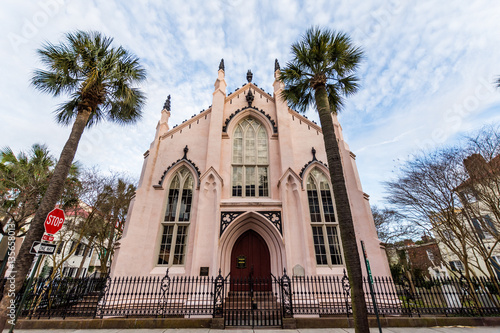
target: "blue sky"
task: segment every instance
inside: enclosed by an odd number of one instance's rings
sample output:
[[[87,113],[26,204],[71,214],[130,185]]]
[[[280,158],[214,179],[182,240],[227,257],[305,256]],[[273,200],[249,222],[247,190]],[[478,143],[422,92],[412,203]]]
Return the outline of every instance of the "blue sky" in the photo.
[[[340,118],[346,140],[355,154],[364,191],[371,196],[371,203],[383,205],[384,190],[381,183],[393,176],[399,164],[417,151],[451,144],[464,133],[476,130],[485,124],[500,122],[500,89],[494,88],[493,81],[500,73],[500,2],[483,0],[469,1],[424,1],[413,2],[400,0],[378,1],[290,1],[278,0],[271,2],[246,0],[192,1],[174,1],[4,0],[0,5],[0,27],[3,35],[0,41],[0,93],[1,97],[0,146],[10,146],[14,151],[27,150],[34,142],[45,143],[57,157],[69,134],[69,128],[54,123],[52,111],[62,100],[41,94],[28,85],[32,70],[40,66],[35,50],[45,41],[56,43],[61,40],[65,32],[76,30],[97,30],[115,38],[115,45],[122,45],[140,57],[148,73],[148,80],[142,87],[148,98],[143,118],[136,126],[120,127],[106,122],[84,133],[76,158],[87,166],[98,165],[104,170],[119,171],[138,178],[142,164],[142,154],[149,148],[166,95],[172,95],[172,127],[209,106],[220,59],[225,58],[227,91],[233,91],[244,83],[247,69],[252,69],[255,82],[267,91],[272,91],[274,59],[278,58],[283,66],[290,58],[290,46],[312,25],[343,31],[351,35],[354,42],[363,47],[366,57],[358,73],[362,84],[360,91],[349,100]],[[312,109],[306,116],[318,120]]]

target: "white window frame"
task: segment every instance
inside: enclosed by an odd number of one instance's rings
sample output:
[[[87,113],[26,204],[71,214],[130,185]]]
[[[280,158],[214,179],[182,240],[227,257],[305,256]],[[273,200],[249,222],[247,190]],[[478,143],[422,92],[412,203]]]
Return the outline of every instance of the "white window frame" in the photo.
[[[462,262],[459,260],[452,260],[450,261],[449,262],[451,271],[457,271],[459,272],[464,271],[464,267]]]
[[[231,173],[231,197],[239,198],[252,197],[250,198],[266,197],[270,197],[270,193],[269,150],[269,136],[266,128],[260,121],[253,117],[249,116],[242,119],[236,126],[233,132],[232,146]],[[255,130],[255,138],[254,136],[255,144],[255,163],[246,162],[246,154],[247,150],[245,136],[250,126]],[[265,143],[266,157],[266,163],[259,162],[259,158],[258,154],[259,150],[259,131],[261,128],[264,132],[266,137]],[[234,171],[237,167],[241,168],[242,176],[241,174],[242,180],[241,195],[235,195],[233,189],[235,182],[234,176],[235,177]],[[247,179],[247,168],[254,168],[254,183],[255,187],[254,191],[254,195],[247,195],[246,191],[246,187],[249,182]],[[240,127],[242,131],[241,158],[241,162],[235,160],[236,158],[235,151],[236,147],[235,146],[236,132]],[[266,186],[263,190],[267,193],[264,195],[260,195],[259,182],[259,168],[264,168],[267,175]],[[243,128],[242,124],[249,120],[251,120],[258,125],[254,126],[252,123],[247,125]]]
[[[166,204],[160,230],[160,234],[158,253],[156,264],[158,266],[170,267],[173,266],[184,266],[186,261],[186,254],[188,243],[189,231],[189,227],[193,211],[194,181],[194,177],[191,171],[187,167],[183,166],[175,172],[175,173],[171,178],[168,188]],[[189,178],[191,178],[191,198],[189,214],[189,220],[185,221],[179,221],[179,217],[181,210],[183,192],[185,188],[184,187]],[[166,221],[166,216],[169,204],[170,192],[172,184],[177,176],[179,180],[179,190],[176,203],[175,204],[175,212],[174,221]],[[160,263],[160,260],[165,260],[165,253],[162,259],[162,242],[165,231],[165,227],[173,226],[170,246],[168,250],[168,263]],[[177,237],[179,236],[179,227],[185,227],[184,239],[182,253],[176,254],[176,247],[179,245]],[[178,255],[182,256],[181,263],[174,263],[174,259]],[[184,169],[186,172],[183,174]]]
[[[345,261],[344,259],[340,233],[338,225],[338,218],[335,204],[335,200],[332,189],[332,186],[328,177],[323,171],[315,167],[308,174],[306,180],[306,192],[309,211],[309,219],[313,236],[313,241],[315,261],[317,266],[329,266],[327,267],[343,266]],[[316,171],[324,177],[326,181],[332,202],[333,212],[335,221],[326,222],[326,221],[321,192],[322,191],[320,182],[313,173]],[[308,187],[310,178],[312,178],[316,187],[316,192],[319,204],[320,218],[320,222],[313,222],[311,218],[311,206],[309,203],[309,191]],[[316,253],[316,246],[314,234],[314,227],[321,227],[321,229],[323,240],[323,244],[327,261],[327,264],[318,263],[317,255],[324,255]],[[332,227],[336,230],[337,246],[339,250],[338,256],[341,263],[332,263],[332,254],[330,251],[330,246],[327,229],[328,227]],[[335,238],[335,235],[331,236]]]

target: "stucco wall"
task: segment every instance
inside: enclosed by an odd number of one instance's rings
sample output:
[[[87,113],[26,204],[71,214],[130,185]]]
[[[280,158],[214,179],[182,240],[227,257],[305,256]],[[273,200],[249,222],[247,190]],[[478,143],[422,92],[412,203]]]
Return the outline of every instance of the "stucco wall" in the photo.
[[[322,274],[342,274],[344,266],[320,267],[316,265],[310,223],[307,196],[303,181],[314,166],[328,174],[327,168],[318,161],[303,169],[313,158],[311,147],[316,148],[316,158],[326,164],[326,156],[320,127],[292,110],[280,99],[275,100],[283,86],[276,80],[272,97],[250,82],[227,97],[225,90],[224,72],[220,70],[216,81],[212,107],[175,128],[169,130],[164,112],[154,140],[146,157],[140,184],[131,210],[128,217],[124,238],[113,262],[112,274],[116,276],[133,275],[165,274],[166,267],[156,265],[158,255],[162,220],[164,215],[169,183],[176,170],[184,165],[192,170],[196,179],[200,178],[193,195],[193,205],[186,254],[186,265],[170,267],[170,274],[198,275],[200,267],[209,267],[211,275],[215,275],[220,267],[225,274],[229,273],[229,257],[235,241],[245,230],[252,229],[259,233],[270,249],[272,274],[279,275],[285,267],[291,272],[294,266],[301,265],[307,275]],[[251,116],[264,125],[268,133],[270,197],[262,198],[235,198],[231,196],[231,173],[232,141],[235,125],[247,116]],[[346,182],[357,236],[365,242],[374,275],[390,275],[386,255],[377,238],[367,196],[362,192],[353,155],[343,140],[340,126],[334,116],[346,178]],[[229,225],[220,236],[220,220],[221,212],[235,211],[243,213]],[[258,211],[281,212],[282,233]],[[250,88],[255,99],[249,109],[246,98]],[[189,148],[187,156],[191,163],[182,160],[186,144]],[[162,182],[158,184],[167,168],[174,164],[165,175]],[[199,170],[192,169],[193,163]],[[274,134],[274,125],[278,130]]]

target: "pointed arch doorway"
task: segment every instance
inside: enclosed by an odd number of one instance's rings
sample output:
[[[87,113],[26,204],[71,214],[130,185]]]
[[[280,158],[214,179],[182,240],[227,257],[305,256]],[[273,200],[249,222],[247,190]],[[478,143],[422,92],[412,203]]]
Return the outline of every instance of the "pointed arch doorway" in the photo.
[[[264,239],[255,231],[251,229],[242,234],[237,240],[234,245],[231,254],[231,278],[243,281],[248,280],[248,281],[257,279],[262,281],[270,279],[271,275],[271,265],[269,249]],[[267,291],[270,287],[270,284],[266,283],[260,287]],[[248,289],[249,285],[243,286],[242,284],[241,288]]]
[[[271,273],[271,259],[269,247],[264,237],[253,229],[246,229],[234,242],[231,250],[230,277],[226,285],[228,293],[224,303],[224,321],[226,326],[282,326],[282,313],[280,303],[278,303],[277,293],[280,287],[279,281]]]

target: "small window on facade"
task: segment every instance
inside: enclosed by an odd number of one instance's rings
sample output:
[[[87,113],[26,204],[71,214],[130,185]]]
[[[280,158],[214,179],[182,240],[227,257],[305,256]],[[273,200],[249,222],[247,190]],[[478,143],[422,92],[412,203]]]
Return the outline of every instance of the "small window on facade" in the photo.
[[[62,250],[64,246],[64,241],[61,241],[59,244],[58,249],[57,247],[57,252],[55,253],[60,254],[61,254]]]
[[[451,261],[449,262],[451,270],[454,271],[463,271],[463,265],[461,261],[457,260],[453,261]]]
[[[184,265],[185,261],[185,252],[187,244],[187,240],[191,211],[194,182],[192,174],[183,166],[174,176],[170,184],[166,210],[164,220],[162,224],[162,234],[160,242],[160,250],[157,265]]]
[[[477,201],[476,195],[470,190],[464,190],[462,193],[463,196],[467,203],[473,203]]]
[[[452,232],[449,230],[442,230],[442,234],[444,239],[447,240],[451,241],[452,240],[455,238],[453,232]]]
[[[307,179],[307,191],[315,253],[317,265],[342,265],[343,263],[338,225],[334,209],[334,204],[329,182],[325,175],[317,169],[313,169],[310,173]]]
[[[426,253],[428,258],[431,262],[434,261],[434,255],[432,251],[430,250],[426,250]]]
[[[269,197],[268,171],[269,166],[268,157],[268,142],[267,133],[264,126],[249,116],[239,123],[236,128],[234,133],[233,144],[232,171],[232,197]]]

